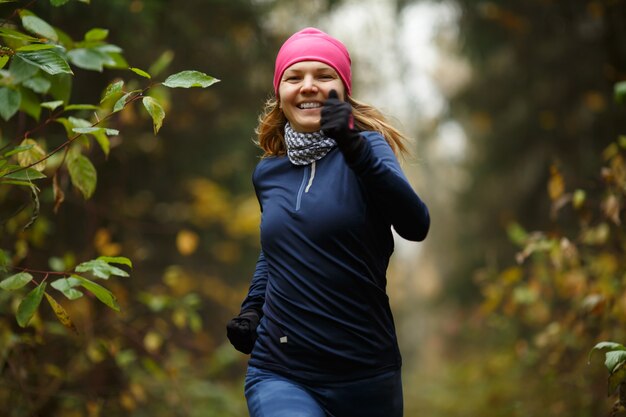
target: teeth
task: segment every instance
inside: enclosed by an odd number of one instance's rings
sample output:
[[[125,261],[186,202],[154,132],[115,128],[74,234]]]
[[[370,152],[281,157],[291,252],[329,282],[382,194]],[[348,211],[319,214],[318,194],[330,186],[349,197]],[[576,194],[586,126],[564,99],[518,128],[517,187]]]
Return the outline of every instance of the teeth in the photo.
[[[304,109],[308,109],[317,108],[321,107],[320,103],[308,102],[306,103],[302,103],[297,107]]]

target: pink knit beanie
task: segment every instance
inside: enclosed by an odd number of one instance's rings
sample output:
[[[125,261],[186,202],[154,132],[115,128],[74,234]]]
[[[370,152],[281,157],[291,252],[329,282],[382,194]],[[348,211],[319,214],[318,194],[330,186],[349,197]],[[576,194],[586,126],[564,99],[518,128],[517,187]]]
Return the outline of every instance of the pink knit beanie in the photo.
[[[335,69],[345,85],[347,95],[351,95],[351,60],[348,51],[343,43],[322,31],[315,28],[310,27],[300,30],[287,39],[280,49],[276,58],[274,78],[273,82],[276,95],[278,96],[278,88],[283,74],[286,69],[297,62],[306,61],[317,61],[325,63]]]

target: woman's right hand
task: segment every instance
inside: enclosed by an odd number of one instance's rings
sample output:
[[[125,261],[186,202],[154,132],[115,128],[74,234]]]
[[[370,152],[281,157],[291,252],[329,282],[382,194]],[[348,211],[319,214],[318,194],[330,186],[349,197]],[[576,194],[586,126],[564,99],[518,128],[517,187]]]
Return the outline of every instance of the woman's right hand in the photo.
[[[235,349],[245,354],[250,354],[257,338],[256,329],[260,320],[260,314],[255,310],[246,310],[248,311],[243,311],[236,317],[230,320],[227,325],[227,337]]]

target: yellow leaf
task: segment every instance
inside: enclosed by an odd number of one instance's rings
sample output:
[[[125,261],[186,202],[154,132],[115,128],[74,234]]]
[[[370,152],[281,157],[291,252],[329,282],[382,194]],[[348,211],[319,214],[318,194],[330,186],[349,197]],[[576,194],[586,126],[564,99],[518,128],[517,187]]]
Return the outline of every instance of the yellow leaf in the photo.
[[[560,172],[557,167],[553,165],[550,169],[551,173],[550,178],[548,184],[548,191],[550,198],[554,201],[561,197],[564,191],[565,187],[564,180]]]
[[[605,216],[618,226],[621,224],[620,215],[620,211],[621,207],[620,203],[618,199],[614,194],[610,194],[610,195],[606,197],[602,204],[602,208]]]
[[[145,335],[143,342],[144,346],[148,352],[153,353],[157,351],[162,346],[163,342],[162,336],[152,330]]]
[[[192,254],[196,251],[199,241],[199,236],[195,232],[185,229],[178,231],[176,239],[176,245],[178,250],[180,254],[184,256],[188,256]]]
[[[55,300],[48,293],[44,293],[45,296],[50,305],[59,321],[66,327],[70,329],[76,333],[78,333],[78,331],[68,314],[66,310]]]
[[[46,166],[46,160],[42,161],[41,160],[46,156],[46,153],[42,147],[34,139],[26,138],[20,144],[20,146],[31,146],[31,148],[17,154],[17,159],[20,166],[24,167],[29,166],[34,163],[40,161],[39,163],[35,164],[32,168],[38,171],[43,171]]]

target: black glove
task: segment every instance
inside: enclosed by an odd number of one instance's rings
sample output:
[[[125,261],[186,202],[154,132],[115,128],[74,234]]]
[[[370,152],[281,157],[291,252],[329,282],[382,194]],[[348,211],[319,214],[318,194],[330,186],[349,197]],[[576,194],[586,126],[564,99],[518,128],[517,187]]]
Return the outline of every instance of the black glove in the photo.
[[[238,316],[230,320],[227,325],[227,337],[235,349],[245,354],[250,354],[257,338],[256,329],[260,320],[260,313],[256,310],[252,309],[250,310],[242,311]]]
[[[328,98],[324,103],[321,113],[321,130],[329,137],[336,141],[340,150],[348,162],[354,161],[358,155],[362,140],[358,131],[352,127],[352,106],[348,103],[339,99],[337,93],[334,89],[329,92]]]

